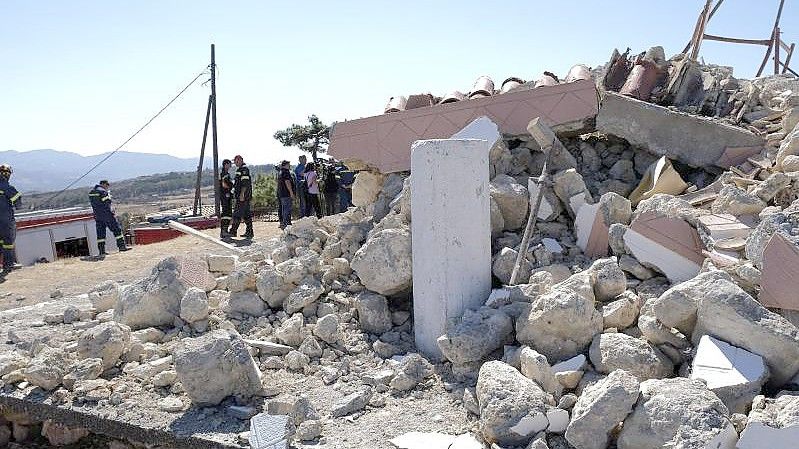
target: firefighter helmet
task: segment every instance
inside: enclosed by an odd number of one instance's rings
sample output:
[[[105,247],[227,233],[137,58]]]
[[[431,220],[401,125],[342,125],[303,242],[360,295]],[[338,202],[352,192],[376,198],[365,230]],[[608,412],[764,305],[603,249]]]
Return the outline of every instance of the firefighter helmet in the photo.
[[[12,167],[8,164],[0,164],[0,175],[5,176],[3,177],[9,178],[10,176],[13,172]]]

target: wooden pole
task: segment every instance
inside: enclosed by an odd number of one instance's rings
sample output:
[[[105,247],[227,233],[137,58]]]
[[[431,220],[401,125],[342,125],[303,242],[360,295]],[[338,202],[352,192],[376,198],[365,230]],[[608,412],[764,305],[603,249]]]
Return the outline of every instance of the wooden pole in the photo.
[[[195,197],[193,211],[193,215],[197,216],[201,210],[197,211],[201,206],[201,180],[204,162],[204,155],[211,111],[212,101],[212,96],[209,95],[207,110],[204,126],[203,138],[202,139],[200,157],[197,172],[195,191]]]
[[[211,63],[210,67],[211,79],[211,110],[212,132],[213,165],[214,179],[214,204],[215,216],[220,217],[220,201],[221,195],[219,181],[219,174],[218,141],[217,130],[217,112],[216,110],[217,102],[215,78],[216,69],[215,58],[215,45],[211,43]]]
[[[710,12],[707,18],[707,22],[709,22],[719,8],[723,2],[725,0],[718,0],[711,11]],[[690,49],[693,42],[693,37],[692,39],[684,48],[682,52],[683,54],[687,53],[689,49]],[[699,19],[695,28],[695,32],[699,25]],[[701,20],[701,15],[700,18]]]
[[[782,74],[786,73],[789,69],[790,71],[789,66],[791,59],[793,53],[795,48],[795,44],[791,44],[791,45],[787,51],[786,59],[784,63],[783,64],[783,69]],[[796,73],[791,70],[791,72],[795,74]]]
[[[756,78],[760,76],[770,56],[772,51],[773,44],[775,41],[779,45],[778,33],[777,32],[783,9],[785,0],[780,0],[780,2],[772,31],[771,37],[772,45],[768,47],[766,54],[756,75]]]
[[[694,37],[693,47],[691,51],[690,59],[693,61],[697,60],[707,23],[709,19],[709,10],[712,0],[706,0],[705,6],[700,16],[699,26]]]
[[[171,220],[166,223],[171,228],[177,230],[186,234],[191,235],[238,253],[244,253],[244,250],[222,241],[178,222]]]
[[[780,38],[780,28],[776,26],[775,31],[775,36],[773,44],[774,48],[774,74],[776,75],[780,73],[780,44],[779,46]]]

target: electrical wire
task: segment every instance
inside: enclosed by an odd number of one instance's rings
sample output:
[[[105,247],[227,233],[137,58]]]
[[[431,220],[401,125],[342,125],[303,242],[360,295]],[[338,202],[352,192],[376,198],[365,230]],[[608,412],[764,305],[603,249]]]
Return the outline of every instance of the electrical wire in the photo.
[[[42,208],[61,195],[88,175],[109,159],[120,150],[156,119],[184,93],[201,77],[208,72],[205,69],[196,76],[176,95],[164,106],[143,125],[122,143],[107,155],[79,177],[73,181],[68,185],[43,202],[39,207]]]

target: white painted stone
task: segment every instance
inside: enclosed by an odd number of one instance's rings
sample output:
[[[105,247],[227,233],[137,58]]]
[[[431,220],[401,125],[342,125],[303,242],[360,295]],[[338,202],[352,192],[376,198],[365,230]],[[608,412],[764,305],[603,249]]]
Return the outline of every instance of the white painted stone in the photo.
[[[628,229],[625,233],[623,239],[633,256],[641,263],[645,266],[654,266],[665,275],[673,283],[685,281],[691,279],[697,275],[701,268],[698,264],[640,234],[632,229]]]
[[[511,290],[508,288],[500,288],[496,289],[492,289],[490,294],[488,298],[484,304],[489,307],[493,307],[497,305],[504,305],[508,303],[511,295]]]
[[[799,438],[799,425],[789,427],[779,428],[771,427],[761,422],[749,422],[741,435],[740,439],[737,444],[737,449],[796,449]]]
[[[533,415],[527,415],[521,418],[518,423],[509,429],[511,432],[524,437],[533,435],[544,430],[549,426],[549,422],[546,416],[542,413],[536,413]]]
[[[457,436],[454,441],[450,446],[449,449],[485,449],[485,445],[480,441],[473,435],[469,433],[468,433]],[[420,449],[427,449],[427,445]]]
[[[584,205],[588,204],[586,200],[586,195],[585,191],[580,193],[576,194],[569,198],[569,205],[571,209],[576,215],[579,211]]]
[[[599,211],[600,203],[595,204],[586,204],[578,209],[574,223],[575,231],[577,238],[577,245],[581,250],[585,251],[588,245],[590,236],[594,225],[596,215]]]
[[[388,441],[399,449],[448,449],[456,441],[456,436],[452,435],[434,432],[407,432]]]
[[[553,408],[548,410],[546,414],[549,424],[546,432],[553,433],[564,433],[570,421],[569,411],[558,408]]]
[[[550,203],[545,194],[541,200],[541,202],[537,216],[537,218],[543,221],[549,221],[555,219],[560,212],[560,210]],[[528,190],[531,200],[530,200],[533,205],[537,197],[539,189],[539,185],[534,178],[529,178],[528,183]]]
[[[420,351],[433,358],[442,356],[435,340],[446,332],[446,324],[449,319],[460,317],[466,309],[478,309],[491,293],[491,241],[489,182],[489,151],[493,143],[485,140],[443,139],[417,141],[412,145],[411,162],[413,188],[411,192],[412,237],[415,340]]]
[[[710,390],[715,392],[732,413],[745,413],[756,395],[760,393],[761,388],[768,376],[768,369],[762,357],[707,335],[703,335],[700,339],[692,365],[691,379],[703,379]]]
[[[552,366],[552,371],[555,373],[583,370],[585,366],[586,362],[586,358],[584,354],[579,354],[579,355],[558,363]]]
[[[542,238],[542,243],[547,250],[552,253],[559,254],[563,253],[563,248],[560,243],[556,240],[551,238]]]

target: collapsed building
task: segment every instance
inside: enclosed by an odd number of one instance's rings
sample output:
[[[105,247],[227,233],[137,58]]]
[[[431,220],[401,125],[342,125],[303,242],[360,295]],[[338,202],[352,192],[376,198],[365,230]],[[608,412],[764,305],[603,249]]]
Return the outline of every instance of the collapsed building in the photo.
[[[782,76],[739,81],[729,68],[697,64],[654,48],[633,58],[616,52],[602,69],[576,66],[563,81],[549,72],[533,83],[511,76],[497,92],[489,78],[479,78],[470,94],[420,95],[391,99],[384,115],[337,124],[331,135],[331,154],[361,168],[353,189],[354,208],[332,217],[299,219],[277,239],[253,244],[242,256],[169,257],[155,265],[150,276],[127,286],[108,281],[79,296],[0,313],[0,333],[7,339],[0,356],[1,441],[24,441],[41,432],[52,444],[68,444],[98,433],[114,438],[109,447],[284,447],[323,443],[325,447],[570,448],[793,448],[799,434],[799,298],[795,295],[799,257],[799,79]]]

